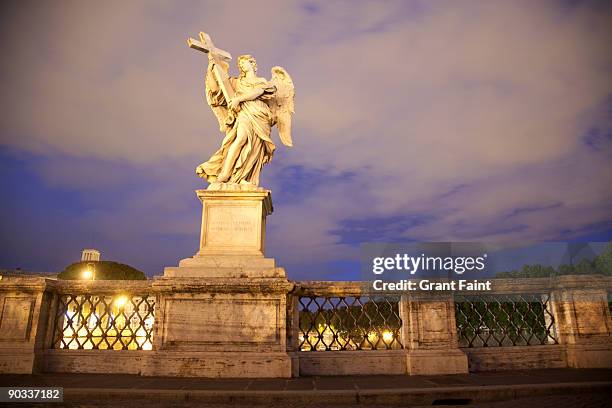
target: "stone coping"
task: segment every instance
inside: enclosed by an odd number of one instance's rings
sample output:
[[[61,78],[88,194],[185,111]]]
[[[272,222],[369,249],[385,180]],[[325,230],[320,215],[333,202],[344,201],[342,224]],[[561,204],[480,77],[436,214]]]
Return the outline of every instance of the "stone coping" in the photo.
[[[26,277],[4,276],[0,281],[0,290],[17,290],[36,291],[47,290],[64,293],[70,292],[105,293],[109,294],[130,292],[135,293],[156,292],[160,287],[166,289],[170,287],[200,288],[211,287],[227,284],[235,284],[247,287],[251,285],[286,285],[293,286],[292,293],[297,295],[344,296],[358,295],[368,293],[403,293],[401,292],[375,292],[371,290],[367,281],[296,281],[281,279],[241,279],[224,282],[222,278],[217,279],[205,278],[165,278],[157,277],[145,280],[101,280],[95,281],[73,280],[64,280],[41,277]],[[547,278],[525,278],[507,279],[491,278],[493,290],[484,292],[469,292],[469,294],[495,294],[534,293],[568,289],[581,290],[605,290],[612,291],[612,277],[600,275],[569,275]]]
[[[471,295],[480,294],[507,294],[548,292],[553,290],[576,289],[585,290],[589,289],[612,290],[612,277],[600,275],[566,275],[546,278],[486,278],[492,282],[492,291],[476,291],[464,292]],[[370,286],[370,282],[366,281],[294,281],[296,287],[293,293],[303,295],[326,295],[330,296],[347,295],[357,295],[367,293],[406,293],[404,292],[392,292],[374,291]],[[448,279],[428,279],[432,281],[448,281]],[[431,293],[418,290],[410,293]],[[417,281],[421,279],[406,279],[410,281]],[[436,291],[436,293],[446,293],[443,291]]]

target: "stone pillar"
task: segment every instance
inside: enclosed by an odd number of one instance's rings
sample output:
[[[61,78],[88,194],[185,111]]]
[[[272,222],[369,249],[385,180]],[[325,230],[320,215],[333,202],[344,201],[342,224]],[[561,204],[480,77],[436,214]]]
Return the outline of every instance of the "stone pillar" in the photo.
[[[612,322],[607,301],[607,278],[602,276],[561,276],[556,279],[556,287],[552,292],[552,306],[559,343],[566,346],[568,367],[579,368],[607,368],[612,367]]]
[[[197,194],[203,205],[200,249],[193,257],[181,260],[178,267],[165,268],[163,277],[157,278],[153,285],[158,301],[154,350],[145,364],[142,375],[217,377],[292,377],[292,360],[287,350],[287,295],[294,286],[286,278],[284,269],[275,266],[274,259],[265,258],[265,220],[272,211],[271,192],[261,189],[247,191],[199,190]]]
[[[300,373],[299,357],[300,351],[300,321],[299,300],[299,296],[297,296],[292,292],[287,295],[287,350],[292,359],[292,377],[299,377]],[[294,283],[292,290],[297,286]]]
[[[45,348],[50,300],[50,296],[45,294],[46,278],[18,277],[3,277],[0,281],[0,373],[29,374],[39,372],[42,366],[42,354]]]
[[[415,293],[403,295],[400,307],[401,317],[403,322],[402,333],[407,353],[407,374],[414,375],[451,374],[468,373],[468,362],[467,357],[458,347],[453,296],[451,292],[427,293]]]

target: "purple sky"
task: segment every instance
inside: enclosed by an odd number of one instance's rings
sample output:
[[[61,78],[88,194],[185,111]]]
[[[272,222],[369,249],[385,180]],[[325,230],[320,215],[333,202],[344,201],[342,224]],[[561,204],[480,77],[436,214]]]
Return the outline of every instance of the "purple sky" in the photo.
[[[199,203],[192,190],[206,186],[192,171],[218,148],[222,136],[202,94],[207,58],[186,47],[186,39],[204,29],[218,45],[236,55],[251,53],[257,58],[260,75],[268,77],[271,66],[283,65],[293,77],[297,92],[293,150],[280,145],[272,162],[263,171],[262,186],[272,189],[275,211],[268,221],[268,253],[296,279],[341,279],[358,276],[359,243],[374,241],[490,241],[609,240],[612,236],[612,51],[612,6],[609,2],[553,1],[450,1],[346,2],[223,2],[89,1],[3,2],[0,18],[2,104],[0,128],[0,267],[56,271],[77,260],[83,247],[98,247],[104,258],[130,264],[153,276],[196,252],[200,219]]]

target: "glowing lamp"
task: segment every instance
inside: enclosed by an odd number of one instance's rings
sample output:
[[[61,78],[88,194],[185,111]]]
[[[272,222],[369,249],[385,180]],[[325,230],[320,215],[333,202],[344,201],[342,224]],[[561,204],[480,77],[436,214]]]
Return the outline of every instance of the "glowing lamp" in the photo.
[[[120,296],[116,298],[114,302],[117,307],[120,308],[124,307],[128,300],[126,296]]]

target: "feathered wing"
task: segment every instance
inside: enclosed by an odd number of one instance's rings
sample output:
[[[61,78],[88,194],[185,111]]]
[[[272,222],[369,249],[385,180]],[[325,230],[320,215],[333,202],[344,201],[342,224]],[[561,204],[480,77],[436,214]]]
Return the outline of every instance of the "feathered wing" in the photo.
[[[274,66],[271,71],[271,82],[275,85],[277,90],[272,98],[266,101],[270,106],[273,118],[277,126],[281,142],[286,146],[292,147],[292,141],[291,128],[292,116],[294,112],[294,98],[295,92],[293,82],[291,77],[285,69],[279,66]]]
[[[221,132],[226,132],[227,128],[227,122],[229,111],[227,107],[227,102],[215,78],[211,68],[209,68],[205,77],[206,93],[206,99],[208,104],[211,108],[218,120]],[[229,72],[229,65],[223,61],[216,61],[224,71]]]

